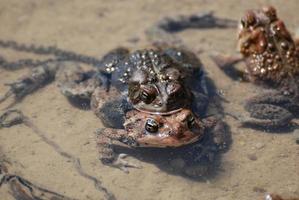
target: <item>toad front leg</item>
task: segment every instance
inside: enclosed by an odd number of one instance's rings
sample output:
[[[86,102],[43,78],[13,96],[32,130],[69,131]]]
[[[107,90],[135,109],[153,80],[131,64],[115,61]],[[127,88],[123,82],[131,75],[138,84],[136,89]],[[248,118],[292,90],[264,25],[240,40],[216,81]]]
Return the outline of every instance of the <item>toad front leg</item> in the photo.
[[[220,152],[225,152],[228,148],[231,141],[230,131],[229,133],[228,126],[221,120],[214,116],[203,119],[202,121],[205,127],[205,134],[203,138],[197,142],[189,146],[184,150],[180,153],[181,157],[184,161],[185,164],[183,169],[183,173],[190,177],[195,178],[199,178],[208,175],[209,171],[214,167],[212,167],[215,163]]]
[[[227,150],[231,142],[231,137],[230,132],[226,123],[220,119],[214,116],[211,116],[204,119],[203,120],[204,123],[207,130],[209,134],[208,134],[211,138],[211,144],[213,144],[209,146],[214,146],[216,151],[223,151]]]
[[[125,160],[124,159],[127,155],[122,153],[117,155],[114,151],[113,146],[116,145],[125,145],[128,147],[137,147],[138,143],[131,137],[127,135],[126,131],[122,129],[103,128],[96,131],[97,139],[97,146],[99,151],[100,157],[100,159],[103,164],[118,168],[127,173],[129,172],[127,168],[141,168],[141,167],[135,164]]]

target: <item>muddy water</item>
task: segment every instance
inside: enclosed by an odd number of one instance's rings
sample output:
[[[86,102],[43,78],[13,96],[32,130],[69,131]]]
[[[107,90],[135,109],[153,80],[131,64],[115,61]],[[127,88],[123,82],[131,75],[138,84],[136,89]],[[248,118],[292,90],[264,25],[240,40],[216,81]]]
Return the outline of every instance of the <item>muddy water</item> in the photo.
[[[231,128],[233,142],[228,152],[224,154],[215,176],[199,181],[194,181],[162,171],[151,163],[136,161],[142,165],[142,169],[131,169],[129,174],[103,165],[98,161],[95,147],[94,130],[103,126],[92,112],[74,108],[60,93],[54,82],[26,98],[16,106],[30,118],[38,128],[45,131],[50,139],[54,141],[66,151],[80,158],[83,169],[102,181],[104,186],[115,195],[117,199],[141,199],[145,200],[156,199],[186,199],[225,200],[238,199],[247,200],[262,199],[265,192],[275,192],[287,196],[299,196],[299,146],[294,142],[292,133],[280,134],[271,134],[255,130],[240,128],[235,120],[229,117],[225,119]],[[225,1],[187,0],[183,1],[151,0],[146,1],[132,0],[94,0],[84,1],[77,0],[45,1],[23,0],[0,0],[1,39],[15,40],[22,43],[31,43],[47,45],[55,45],[61,48],[92,56],[100,56],[109,50],[120,45],[136,49],[147,45],[143,31],[162,17],[213,10],[218,16],[238,19],[246,9],[271,4],[277,8],[280,16],[291,30],[295,30],[299,20],[296,16],[299,6],[297,0],[289,1],[239,1],[235,0]],[[1,151],[11,163],[9,170],[28,179],[33,182],[64,195],[79,199],[104,199],[103,193],[96,190],[92,182],[78,175],[71,161],[63,157],[47,144],[30,129],[22,124],[8,129],[0,129],[0,141]],[[207,30],[187,30],[177,34],[189,48],[198,54],[205,66],[208,73],[229,102],[223,104],[227,112],[243,112],[242,105],[243,99],[257,92],[256,88],[249,84],[233,81],[223,74],[210,59],[208,55],[215,50],[228,53],[235,53],[235,37],[236,33],[234,29],[211,29]],[[0,68],[0,94],[8,89],[3,84],[12,81],[26,73],[27,69],[10,72]],[[1,55],[13,61],[29,55],[1,49]],[[0,188],[0,199],[13,199],[5,188]],[[7,105],[1,104],[1,110]]]

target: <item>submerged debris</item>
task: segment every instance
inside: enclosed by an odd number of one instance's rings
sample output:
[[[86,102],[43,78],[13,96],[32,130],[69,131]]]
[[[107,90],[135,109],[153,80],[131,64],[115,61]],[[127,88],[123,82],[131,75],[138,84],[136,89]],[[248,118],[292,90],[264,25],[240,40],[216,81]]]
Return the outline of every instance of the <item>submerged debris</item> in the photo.
[[[74,61],[94,66],[96,67],[101,65],[101,61],[96,58],[61,49],[54,46],[46,46],[31,44],[30,45],[19,43],[15,41],[9,40],[5,41],[0,39],[0,47],[6,49],[10,49],[14,50],[18,52],[23,52],[32,53],[38,55],[42,55],[53,56],[54,58],[47,59],[43,60],[23,59],[19,60],[15,62],[10,62],[1,56],[0,57],[0,67],[9,70],[14,70],[19,69],[25,67],[36,67],[45,64],[53,62],[62,61]]]
[[[15,174],[11,174],[8,169],[11,164],[10,160],[4,155],[0,147],[0,190],[4,185],[8,186],[8,190],[9,190],[11,195],[17,200],[38,200],[36,199],[43,200],[74,200],[76,199],[72,199],[65,196],[49,190],[36,185],[27,180],[26,179]],[[14,115],[10,117],[11,119],[19,113],[11,110],[10,114]],[[3,117],[0,119],[4,119]]]
[[[32,70],[30,74],[12,83],[6,84],[6,85],[10,87],[10,88],[3,97],[0,97],[0,103],[4,101],[8,98],[13,95],[14,97],[14,101],[9,107],[13,106],[14,104],[22,99],[27,95],[44,86],[54,80],[55,76],[55,73],[58,67],[58,64],[52,65],[48,65],[44,64],[44,65],[34,68]]]
[[[185,29],[192,28],[204,29],[205,28],[233,28],[237,27],[237,23],[238,24],[236,20],[227,19],[216,17],[215,16],[213,12],[208,12],[206,13],[202,13],[187,15],[180,15],[173,17],[168,17],[164,18],[158,22],[155,26],[156,26],[170,33],[181,31]]]
[[[3,184],[8,184],[12,196],[17,200],[69,200],[76,200],[57,193],[40,187],[21,177],[13,174],[1,174],[0,172],[0,189]]]
[[[0,116],[0,128],[7,127],[7,128],[18,124],[22,123],[29,128],[33,130],[33,132],[39,136],[42,140],[54,149],[57,153],[66,158],[72,161],[73,165],[76,170],[81,176],[94,182],[96,189],[104,193],[106,199],[110,200],[114,200],[115,196],[106,188],[102,186],[102,182],[94,176],[90,175],[84,171],[80,163],[80,159],[73,155],[65,151],[57,144],[48,137],[46,133],[45,133],[35,126],[31,120],[27,117],[19,110],[13,109],[15,110],[8,110]],[[15,199],[27,199],[31,200],[40,199],[34,196],[34,190],[31,188],[37,188],[39,192],[46,192],[56,194],[47,190],[35,186],[28,181],[20,177],[15,175],[11,175],[7,174],[1,175],[1,168],[0,170],[0,185],[8,182],[12,184],[11,188],[16,195]],[[68,199],[62,196],[64,198],[46,198],[46,200],[53,200]],[[20,196],[17,195],[27,195],[25,198],[19,198],[23,196]],[[32,195],[32,198],[27,198],[28,195]],[[27,188],[30,193],[28,194],[26,192]],[[26,190],[22,189],[24,186]]]
[[[221,28],[233,28],[237,27],[237,21],[229,19],[218,18],[214,16],[213,12],[208,12],[204,13],[200,13],[188,15],[180,15],[172,17],[166,17],[162,19],[146,30],[145,32],[149,40],[156,44],[164,44],[171,45],[179,47],[184,46],[182,40],[178,37],[171,33],[174,33],[188,29],[192,28],[193,29]]]

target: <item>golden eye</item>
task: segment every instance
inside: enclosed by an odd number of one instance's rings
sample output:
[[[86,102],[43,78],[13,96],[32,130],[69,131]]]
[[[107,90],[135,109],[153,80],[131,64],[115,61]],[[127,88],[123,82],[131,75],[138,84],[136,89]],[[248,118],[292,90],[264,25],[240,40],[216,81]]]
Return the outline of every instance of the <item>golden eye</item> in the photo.
[[[167,103],[168,105],[172,105],[177,103],[184,99],[184,98],[188,98],[188,96],[186,92],[182,86],[178,83],[168,83],[166,87],[166,91],[168,95]]]
[[[156,133],[158,131],[159,127],[159,125],[156,120],[150,118],[148,119],[147,120],[145,126],[146,131],[150,132],[151,133]]]
[[[142,100],[145,104],[149,104],[152,103],[155,98],[156,98],[157,94],[156,89],[153,87],[149,87],[147,88],[143,88],[139,95],[141,102]]]
[[[243,18],[241,20],[241,24],[243,28],[249,28],[251,26],[255,26],[257,22],[255,15],[253,11],[247,11],[247,12]]]
[[[276,21],[274,20],[278,20],[277,19],[276,9],[274,7],[270,6],[266,7],[264,7],[263,10],[266,15],[267,16],[268,16],[271,22]]]

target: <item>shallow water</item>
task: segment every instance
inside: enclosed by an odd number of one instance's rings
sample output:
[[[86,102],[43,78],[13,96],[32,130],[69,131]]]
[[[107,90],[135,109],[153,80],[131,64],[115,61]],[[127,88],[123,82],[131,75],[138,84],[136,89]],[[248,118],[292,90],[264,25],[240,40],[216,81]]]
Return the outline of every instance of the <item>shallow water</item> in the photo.
[[[200,181],[191,180],[184,177],[168,173],[149,162],[133,160],[141,165],[143,169],[130,169],[129,175],[119,170],[102,165],[98,159],[96,148],[94,131],[102,126],[101,122],[92,112],[75,108],[60,93],[55,82],[28,96],[16,107],[23,111],[39,129],[47,133],[48,137],[66,151],[79,158],[83,169],[102,181],[103,185],[119,199],[164,199],[190,199],[223,200],[240,199],[244,200],[263,199],[265,192],[273,192],[288,196],[299,196],[299,147],[294,141],[292,133],[271,133],[238,127],[238,122],[229,117],[224,118],[231,128],[233,142],[229,150],[223,156],[213,176],[207,177]],[[92,56],[99,57],[116,46],[124,46],[137,49],[148,45],[143,32],[162,17],[206,11],[214,11],[216,15],[238,20],[246,9],[272,4],[277,8],[280,17],[291,31],[295,30],[299,21],[295,16],[299,7],[297,0],[289,1],[239,1],[235,0],[225,1],[165,1],[112,0],[108,1],[89,0],[85,2],[78,0],[70,1],[66,0],[56,1],[47,0],[41,1],[28,0],[24,1],[10,0],[0,0],[1,39],[30,44],[56,45],[61,48]],[[1,151],[11,163],[10,171],[46,188],[73,198],[82,199],[105,199],[103,192],[96,190],[92,182],[78,175],[70,159],[63,157],[24,124],[0,130],[0,143]],[[250,84],[231,80],[217,68],[208,55],[214,50],[231,54],[235,53],[236,29],[217,29],[195,30],[190,29],[177,34],[188,48],[195,52],[202,60],[208,73],[229,102],[223,104],[226,112],[243,112],[242,103],[244,99],[259,91]],[[3,83],[11,82],[26,73],[27,69],[15,71],[7,71],[0,68],[0,95],[7,90]],[[1,50],[1,55],[13,61],[32,55],[8,50]],[[13,199],[5,188],[0,188],[0,199]],[[7,104],[0,104],[0,109],[4,108]],[[137,37],[138,41],[132,42]]]

